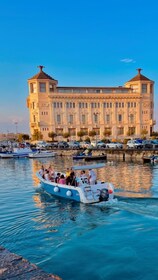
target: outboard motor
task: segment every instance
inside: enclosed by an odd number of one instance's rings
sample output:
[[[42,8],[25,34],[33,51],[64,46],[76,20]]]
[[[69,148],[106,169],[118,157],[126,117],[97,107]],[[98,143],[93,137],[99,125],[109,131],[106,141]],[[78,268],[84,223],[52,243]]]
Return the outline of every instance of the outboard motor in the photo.
[[[109,193],[108,189],[105,188],[100,191],[99,201],[107,201],[109,198]]]

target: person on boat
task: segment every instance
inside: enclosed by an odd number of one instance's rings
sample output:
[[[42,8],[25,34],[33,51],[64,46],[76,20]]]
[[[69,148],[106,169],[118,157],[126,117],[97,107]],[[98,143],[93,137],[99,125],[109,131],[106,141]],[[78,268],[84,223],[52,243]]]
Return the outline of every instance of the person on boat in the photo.
[[[88,180],[91,185],[94,185],[96,181],[96,173],[93,171],[95,170],[89,169],[89,173]]]
[[[50,170],[46,169],[44,174],[44,178],[46,181],[50,181],[50,178],[49,171]]]
[[[66,178],[68,178],[69,177],[71,172],[69,168],[67,168],[66,173]]]
[[[60,184],[66,184],[66,180],[63,174],[60,176],[60,178],[58,182]]]
[[[55,182],[58,183],[59,183],[60,175],[60,173],[58,172],[55,178]]]
[[[50,178],[53,179],[54,177],[54,171],[51,165],[50,165],[48,169],[49,171]]]
[[[45,172],[44,166],[42,164],[40,171],[39,169],[39,173],[42,177],[44,174],[44,170]]]
[[[67,180],[68,185],[75,186],[77,186],[77,182],[75,173],[73,170],[70,174],[69,178],[68,176],[68,182]]]
[[[80,175],[80,176],[82,183],[88,183],[88,178],[85,172],[85,170],[81,170]]]

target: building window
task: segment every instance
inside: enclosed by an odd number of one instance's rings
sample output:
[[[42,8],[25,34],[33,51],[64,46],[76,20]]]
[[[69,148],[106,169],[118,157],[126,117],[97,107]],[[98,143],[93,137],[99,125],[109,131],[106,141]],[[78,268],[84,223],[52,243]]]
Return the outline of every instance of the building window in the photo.
[[[60,124],[61,124],[61,115],[58,114],[57,117],[57,123]]]
[[[73,124],[73,115],[69,115],[68,118],[68,122],[69,124]]]
[[[36,121],[36,117],[37,116],[33,115],[34,124]]]
[[[46,83],[39,83],[40,92],[46,92]]]
[[[94,123],[98,123],[98,113],[94,113],[93,116]]]
[[[49,84],[49,91],[52,92],[54,91],[54,87],[53,84]]]
[[[122,115],[120,113],[118,116],[118,121],[121,122],[122,122]]]
[[[142,93],[147,93],[147,84],[142,84]]]
[[[32,109],[35,109],[35,102],[32,102]]]
[[[70,136],[76,136],[76,128],[68,128],[68,133],[69,131]]]
[[[86,117],[87,116],[83,115],[82,114],[81,119],[82,124],[85,124],[86,122]]]
[[[36,84],[35,83],[31,83],[30,86],[30,91],[31,93],[35,93],[36,91]]]
[[[85,135],[88,135],[88,128],[81,128],[81,131],[84,132]]]
[[[135,115],[131,114],[130,113],[129,118],[130,123],[134,123],[134,116]]]
[[[63,134],[63,128],[57,128],[56,127],[55,132],[57,136],[62,136]]]
[[[118,127],[117,130],[117,134],[119,135],[123,135],[124,133],[124,127]]]
[[[128,130],[128,134],[130,135],[134,135],[135,133],[135,127],[129,127]]]
[[[111,122],[110,121],[110,115],[108,113],[105,117],[106,124],[107,123]]]

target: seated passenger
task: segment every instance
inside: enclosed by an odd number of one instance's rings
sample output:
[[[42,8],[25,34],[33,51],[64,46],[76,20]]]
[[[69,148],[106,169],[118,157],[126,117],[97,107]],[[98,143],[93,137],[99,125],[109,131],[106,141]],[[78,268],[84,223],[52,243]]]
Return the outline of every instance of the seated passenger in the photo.
[[[66,184],[66,180],[63,174],[62,174],[59,179],[58,183],[61,184]]]
[[[44,170],[45,172],[44,167],[42,164],[40,171],[39,169],[39,173],[42,177],[44,174]]]
[[[60,178],[60,173],[57,173],[56,177],[55,178],[55,182],[58,183]]]
[[[44,177],[45,180],[49,181],[50,180],[49,171],[50,170],[45,170]]]

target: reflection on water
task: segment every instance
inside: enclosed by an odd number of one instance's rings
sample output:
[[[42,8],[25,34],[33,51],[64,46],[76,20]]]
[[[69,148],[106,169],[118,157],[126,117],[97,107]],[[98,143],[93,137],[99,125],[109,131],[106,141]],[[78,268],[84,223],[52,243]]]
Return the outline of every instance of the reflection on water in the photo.
[[[66,171],[66,168],[75,165],[70,157],[57,157],[52,159],[14,159],[0,160],[0,220],[1,224],[0,231],[0,245],[4,246],[16,253],[22,255],[30,261],[38,265],[46,271],[59,275],[65,280],[96,279],[104,279],[108,280],[115,279],[141,279],[146,280],[151,279],[151,271],[152,273],[152,279],[157,279],[158,275],[157,266],[157,251],[155,245],[158,241],[157,233],[158,221],[158,165],[147,165],[115,161],[113,165],[108,165],[104,168],[96,171],[99,179],[109,181],[114,184],[116,193],[118,199],[115,204],[107,207],[100,207],[97,205],[86,205],[56,198],[44,192],[40,187],[35,174],[43,164],[47,167],[51,164],[54,169]],[[82,164],[85,162],[81,161],[76,164]]]
[[[157,166],[147,165],[143,165],[139,163],[120,162],[115,162],[111,165],[106,164],[106,167],[96,171],[98,179],[104,181],[108,181],[113,183],[116,189],[117,194],[130,197],[148,197],[153,195],[153,194],[151,189],[153,185],[153,173],[154,167],[157,171]],[[66,167],[72,167],[74,164],[79,165],[85,164],[84,161],[73,162],[71,158],[64,157],[60,158],[53,158],[53,160],[32,160],[32,170],[33,178],[35,186],[37,186],[39,182],[34,174],[40,169],[42,163],[47,167],[51,164],[54,169],[61,171],[66,171]]]

